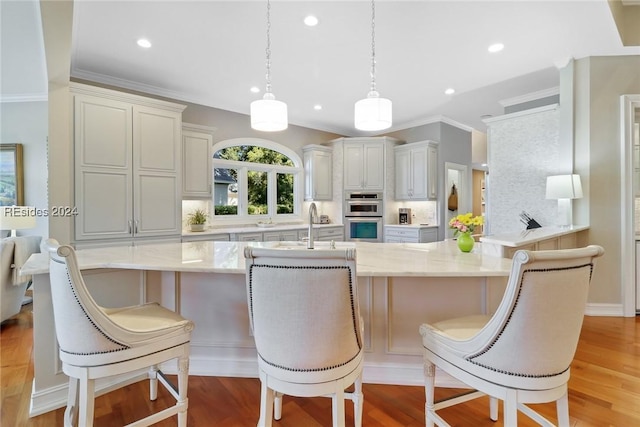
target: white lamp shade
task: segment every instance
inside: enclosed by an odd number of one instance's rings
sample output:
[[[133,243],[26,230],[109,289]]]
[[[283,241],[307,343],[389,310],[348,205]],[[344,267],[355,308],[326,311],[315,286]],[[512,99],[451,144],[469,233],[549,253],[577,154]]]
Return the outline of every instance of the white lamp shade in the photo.
[[[14,230],[36,228],[36,221],[35,208],[26,206],[2,206],[0,209],[0,229],[5,230]]]
[[[276,100],[272,93],[266,93],[263,99],[254,101],[250,105],[251,127],[256,130],[269,132],[285,130],[288,126],[287,110],[287,106],[284,102]]]
[[[354,120],[356,129],[366,131],[375,131],[387,129],[392,126],[392,104],[391,100],[384,98],[380,98],[376,92],[370,92],[367,98],[360,100],[355,103],[355,109]]]
[[[570,175],[564,175],[548,176],[546,186],[546,199],[571,199],[582,198],[583,194],[580,177],[577,173]]]

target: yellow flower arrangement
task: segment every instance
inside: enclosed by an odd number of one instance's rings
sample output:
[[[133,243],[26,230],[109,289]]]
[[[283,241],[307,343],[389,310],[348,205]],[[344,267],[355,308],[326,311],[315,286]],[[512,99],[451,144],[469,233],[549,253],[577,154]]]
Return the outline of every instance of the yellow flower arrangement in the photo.
[[[449,225],[450,228],[455,230],[454,235],[455,237],[460,233],[470,233],[474,231],[477,226],[483,225],[483,217],[479,215],[474,217],[472,213],[469,212],[464,214],[460,214],[450,220]]]

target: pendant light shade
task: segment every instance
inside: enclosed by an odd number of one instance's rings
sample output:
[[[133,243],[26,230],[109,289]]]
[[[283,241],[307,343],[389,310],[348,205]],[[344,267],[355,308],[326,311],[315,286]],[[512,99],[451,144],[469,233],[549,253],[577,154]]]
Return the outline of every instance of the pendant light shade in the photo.
[[[371,78],[370,89],[367,98],[360,100],[355,103],[354,116],[354,124],[356,129],[366,131],[377,131],[386,129],[392,126],[392,101],[386,98],[381,98],[376,89],[376,75],[375,42],[375,1],[371,0],[372,13],[371,28],[372,33],[371,38],[371,70],[370,74]]]
[[[287,105],[283,102],[277,100],[271,91],[271,62],[270,58],[271,54],[270,45],[270,29],[271,25],[270,18],[270,1],[267,0],[267,35],[266,58],[266,90],[263,99],[254,101],[250,104],[251,127],[256,130],[270,132],[287,129],[288,125],[288,117]]]
[[[250,105],[251,123],[251,127],[256,130],[269,132],[285,130],[288,126],[287,111],[287,106],[284,102],[276,100],[274,95],[269,92],[264,95],[263,99],[254,101]]]
[[[375,131],[387,129],[392,126],[392,102],[388,99],[379,97],[379,93],[375,91],[371,91],[365,99],[360,100],[355,103],[355,125],[356,129],[367,131]]]

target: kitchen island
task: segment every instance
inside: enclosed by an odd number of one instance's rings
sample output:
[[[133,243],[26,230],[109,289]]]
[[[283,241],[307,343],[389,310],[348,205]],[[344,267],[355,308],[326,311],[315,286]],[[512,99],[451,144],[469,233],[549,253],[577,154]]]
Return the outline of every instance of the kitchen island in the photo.
[[[249,325],[246,300],[243,251],[245,246],[305,246],[299,242],[227,242],[200,241],[77,250],[78,261],[87,285],[99,304],[110,307],[157,301],[193,320],[197,326],[192,334],[190,375],[257,377],[256,353]],[[421,340],[418,331],[418,325],[455,316],[493,311],[500,301],[511,267],[511,260],[483,254],[479,243],[472,253],[461,253],[453,241],[429,243],[337,243],[338,247],[349,244],[356,247],[359,297],[365,330],[364,338],[365,354],[364,382],[423,385]],[[34,378],[30,414],[34,416],[65,405],[67,378],[61,371],[55,334],[46,254],[34,254],[23,268],[23,274],[32,274],[34,279]],[[116,378],[95,384],[98,393],[108,391],[113,384],[140,380],[142,375]],[[316,242],[316,247],[329,246],[329,242]],[[170,373],[176,368],[169,364],[164,370]]]

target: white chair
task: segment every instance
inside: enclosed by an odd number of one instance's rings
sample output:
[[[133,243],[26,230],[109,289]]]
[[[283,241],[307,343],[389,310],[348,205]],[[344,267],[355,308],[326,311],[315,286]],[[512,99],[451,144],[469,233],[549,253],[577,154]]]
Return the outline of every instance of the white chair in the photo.
[[[556,402],[559,426],[569,426],[567,384],[581,329],[595,259],[604,253],[602,248],[594,245],[584,248],[548,251],[516,251],[504,297],[493,316],[478,315],[442,321],[432,325],[424,324],[420,326],[424,350],[424,363],[426,403],[425,407],[426,425],[450,426],[435,411],[485,395],[490,395],[490,418],[497,421],[499,399],[504,401],[504,426],[516,427],[518,410],[541,425],[550,426],[554,425],[525,404]],[[434,403],[435,367],[477,390],[471,393]]]
[[[147,369],[150,382],[150,399],[156,400],[158,379],[176,400],[176,404],[133,423],[129,426],[147,426],[177,414],[179,427],[186,427],[188,402],[187,397],[190,339],[194,324],[176,313],[153,303],[121,308],[105,308],[98,305],[88,292],[78,266],[74,248],[64,245],[60,246],[54,239],[48,239],[43,246],[50,253],[50,278],[56,335],[60,349],[59,353],[63,371],[69,376],[68,404],[65,413],[65,426],[75,425],[77,420],[80,426],[92,426],[94,414],[94,383],[95,379]],[[178,388],[171,384],[158,368],[159,364],[176,358],[178,362]]]
[[[0,239],[0,322],[3,322],[19,313],[23,304],[30,302],[25,296],[25,292],[31,282],[31,276],[20,275],[20,270],[24,264],[32,254],[39,252],[39,247],[42,236],[18,236],[16,237],[8,237]]]
[[[363,365],[362,322],[359,311],[356,275],[356,248],[340,249],[274,249],[247,247],[245,251],[246,265],[246,282],[250,320],[257,350],[261,392],[259,427],[271,426],[275,408],[275,418],[280,420],[283,394],[301,397],[332,396],[333,427],[345,425],[345,397],[353,400],[355,426],[360,427],[362,422],[362,373]],[[353,383],[355,387],[353,392],[345,392]]]

